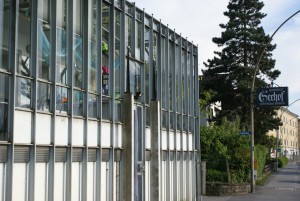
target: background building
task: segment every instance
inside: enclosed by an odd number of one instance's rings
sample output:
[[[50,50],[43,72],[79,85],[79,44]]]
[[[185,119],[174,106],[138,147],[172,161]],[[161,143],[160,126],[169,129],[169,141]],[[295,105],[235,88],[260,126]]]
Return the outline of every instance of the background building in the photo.
[[[194,200],[199,197],[199,168],[200,152],[198,93],[198,48],[194,44],[131,3],[119,0],[0,0],[0,200],[11,201],[34,200],[38,201],[115,200]]]
[[[300,154],[299,143],[299,122],[298,115],[295,114],[291,112],[287,109],[283,107],[281,107],[277,112],[278,117],[280,117],[282,124],[283,125],[279,127],[279,130],[274,130],[269,132],[269,136],[270,135],[275,137],[278,136],[278,138],[281,142],[282,143],[278,145],[282,147],[281,154],[286,156],[290,159],[292,159],[293,155],[298,155]]]

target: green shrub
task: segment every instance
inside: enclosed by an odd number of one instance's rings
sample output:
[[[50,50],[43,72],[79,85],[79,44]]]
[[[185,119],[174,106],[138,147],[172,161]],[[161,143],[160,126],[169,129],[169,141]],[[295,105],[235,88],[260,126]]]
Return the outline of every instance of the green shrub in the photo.
[[[288,158],[285,156],[281,156],[279,157],[278,158],[278,167],[281,167],[279,168],[286,166],[288,163]]]
[[[249,175],[246,171],[242,170],[232,170],[231,173],[231,181],[233,184],[244,183],[249,181]]]
[[[263,173],[266,162],[267,150],[265,146],[261,145],[256,145],[255,148],[255,159],[257,163],[257,173],[258,177],[261,177]]]
[[[209,182],[218,182],[227,183],[227,174],[226,172],[222,172],[217,170],[209,169],[207,169],[206,180]]]

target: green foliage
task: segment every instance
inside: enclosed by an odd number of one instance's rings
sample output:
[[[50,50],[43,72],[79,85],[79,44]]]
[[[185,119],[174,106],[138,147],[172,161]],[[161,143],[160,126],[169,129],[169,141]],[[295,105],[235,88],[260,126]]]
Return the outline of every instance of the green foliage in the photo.
[[[221,51],[215,52],[215,57],[204,63],[207,69],[203,70],[202,91],[212,90],[215,94],[210,98],[210,103],[220,101],[222,105],[222,109],[216,118],[216,122],[220,124],[222,117],[226,117],[230,121],[235,121],[238,116],[241,121],[240,128],[249,130],[250,120],[249,116],[250,112],[250,92],[255,66],[264,46],[269,42],[270,36],[266,35],[260,24],[262,19],[267,15],[260,12],[264,5],[262,1],[258,0],[230,0],[227,9],[223,14],[228,17],[228,23],[219,25],[223,30],[220,37],[213,38],[213,42],[221,48]],[[255,108],[255,139],[256,143],[262,143],[265,139],[265,133],[268,131],[278,127],[280,121],[276,116],[276,108],[272,107],[265,107],[263,108]],[[260,63],[255,85],[257,87],[266,87],[271,85],[265,82],[265,79],[274,80],[280,75],[280,71],[274,69],[275,65],[275,61],[272,57],[272,52],[277,45],[269,44],[266,48]]]
[[[207,171],[206,178],[207,182],[219,182],[226,183],[227,181],[227,174],[228,173],[217,170],[212,169],[208,169]]]
[[[262,145],[256,145],[255,148],[254,156],[256,161],[257,161],[257,176],[260,177],[264,174],[263,173],[266,162],[267,152],[268,154],[266,147]]]
[[[285,167],[288,163],[288,158],[285,156],[281,156],[279,157],[278,158],[278,167],[283,168],[281,167]]]
[[[264,174],[256,180],[256,185],[263,185],[272,174],[269,170],[266,174]]]
[[[222,172],[227,175],[226,170],[226,160],[228,160],[229,164],[230,173],[233,174],[232,182],[244,182],[248,180],[248,176],[250,171],[250,136],[239,136],[239,118],[234,122],[230,122],[223,118],[221,125],[217,125],[205,127],[200,127],[201,137],[201,154],[202,160],[207,161],[207,169],[210,169]],[[218,175],[212,178],[219,178]]]
[[[249,181],[248,176],[249,178],[249,172],[242,169],[238,170],[232,170],[231,173],[231,177],[232,183],[244,183]]]
[[[206,91],[202,91],[200,95],[200,103],[199,101],[200,106],[200,110],[202,110],[207,109],[205,108],[209,105],[210,101],[214,95],[214,92],[212,90],[208,90]]]

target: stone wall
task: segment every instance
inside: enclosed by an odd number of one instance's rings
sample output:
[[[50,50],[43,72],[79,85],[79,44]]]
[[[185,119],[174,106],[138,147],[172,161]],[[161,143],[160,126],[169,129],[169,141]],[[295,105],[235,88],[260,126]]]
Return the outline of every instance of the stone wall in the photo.
[[[208,182],[206,185],[206,194],[209,195],[213,195],[218,196],[225,195],[242,194],[246,194],[252,191],[249,184],[231,184],[217,183],[212,183]]]

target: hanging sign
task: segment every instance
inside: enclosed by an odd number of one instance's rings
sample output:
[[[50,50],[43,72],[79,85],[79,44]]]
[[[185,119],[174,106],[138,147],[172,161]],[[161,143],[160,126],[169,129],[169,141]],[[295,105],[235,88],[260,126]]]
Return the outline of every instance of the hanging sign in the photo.
[[[288,87],[274,87],[270,88],[261,88],[257,89],[257,93],[256,104],[259,106],[287,106],[289,105],[288,100]]]

